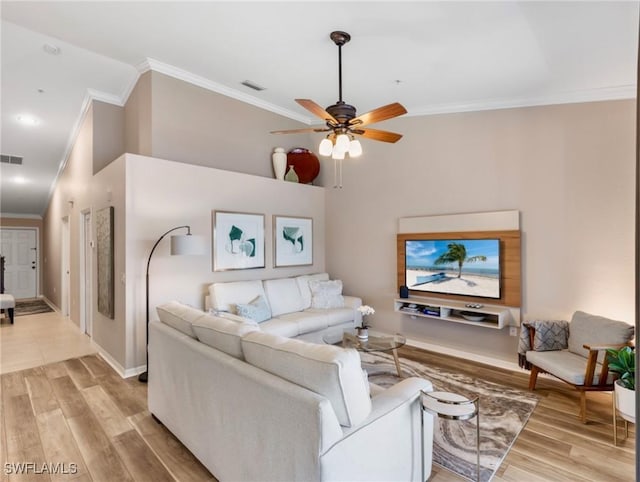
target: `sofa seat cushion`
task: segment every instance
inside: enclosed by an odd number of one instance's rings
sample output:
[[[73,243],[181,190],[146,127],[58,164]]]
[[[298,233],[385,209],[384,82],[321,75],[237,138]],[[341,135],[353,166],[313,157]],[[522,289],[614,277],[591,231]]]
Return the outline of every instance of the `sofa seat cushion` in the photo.
[[[199,341],[205,344],[236,358],[243,360],[244,358],[241,341],[242,337],[249,333],[260,330],[257,325],[249,323],[241,323],[219,317],[210,314],[206,314],[193,323],[193,329]]]
[[[582,345],[614,345],[627,343],[634,337],[634,326],[621,321],[612,320],[601,316],[593,315],[580,311],[576,311],[573,316],[569,328],[568,349],[571,352],[584,357],[588,357],[588,350],[584,349]],[[598,356],[598,360],[601,364],[604,361],[605,351],[601,350]]]
[[[345,349],[330,345],[320,345],[261,332],[247,334],[242,340],[243,352],[248,363],[308,389],[325,397],[330,401],[340,424],[346,427],[354,426],[364,421],[371,411],[371,402],[362,372],[359,353],[353,349]]]
[[[192,327],[192,323],[207,314],[203,311],[181,303],[177,301],[172,301],[155,307],[160,321],[185,334],[195,339],[197,337]]]
[[[325,313],[314,313],[307,310],[303,312],[292,313],[283,315],[277,318],[290,323],[296,324],[298,328],[298,334],[303,334],[328,328],[328,318]]]
[[[225,282],[214,283],[209,286],[209,292],[211,307],[215,310],[236,313],[236,305],[240,303],[245,304],[250,302],[260,295],[266,297],[262,281],[258,280],[253,280],[249,281]]]
[[[303,303],[303,309],[311,308],[312,296],[311,290],[309,284],[310,281],[328,281],[329,277],[328,273],[320,273],[316,274],[310,275],[305,275],[299,276],[295,278],[299,288]]]
[[[299,329],[297,323],[279,318],[273,318],[260,324],[260,330],[264,332],[285,337],[295,337],[300,334]]]
[[[339,325],[344,323],[353,321],[354,317],[354,308],[343,308],[325,309],[311,308],[305,311],[305,313],[315,313],[323,315],[329,327]]]
[[[586,358],[566,350],[558,350],[556,351],[545,351],[543,352],[529,351],[526,354],[527,361],[540,368],[551,373],[555,376],[565,381],[575,385],[583,385],[585,380],[585,374],[587,362]],[[593,384],[599,383],[599,376],[602,365],[598,363],[595,370]],[[613,376],[610,372],[607,383],[613,383]]]
[[[263,286],[271,308],[271,313],[274,318],[282,314],[302,311],[304,308],[304,303],[297,281],[293,278],[280,279],[264,280]]]

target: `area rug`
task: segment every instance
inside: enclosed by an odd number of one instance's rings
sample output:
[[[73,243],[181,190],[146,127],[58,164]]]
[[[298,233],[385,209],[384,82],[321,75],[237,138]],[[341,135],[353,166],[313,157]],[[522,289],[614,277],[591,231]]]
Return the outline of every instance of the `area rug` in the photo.
[[[435,391],[453,392],[469,398],[479,396],[480,408],[480,448],[481,482],[490,481],[538,403],[538,398],[531,393],[491,382],[401,358],[400,361],[404,376],[424,378],[432,382]],[[434,446],[433,461],[438,465],[470,480],[476,480],[476,433],[475,418],[468,421],[454,421],[438,418],[434,429]],[[388,387],[400,382],[392,356],[382,353],[375,353],[361,353],[362,363],[368,374],[370,382],[383,387]]]
[[[32,300],[17,300],[15,305],[14,316],[18,316],[31,315],[50,312],[54,311],[46,302],[40,299],[36,299]]]

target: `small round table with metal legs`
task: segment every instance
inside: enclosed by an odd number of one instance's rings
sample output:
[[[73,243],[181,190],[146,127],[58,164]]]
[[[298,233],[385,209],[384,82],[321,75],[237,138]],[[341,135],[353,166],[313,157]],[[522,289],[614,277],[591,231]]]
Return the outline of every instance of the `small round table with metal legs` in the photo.
[[[477,397],[470,399],[458,394],[447,392],[422,392],[422,409],[439,417],[451,420],[468,420],[476,416],[476,446],[477,458],[476,462],[477,466],[477,481],[480,482],[480,449],[479,410],[479,398]],[[422,479],[424,480],[424,466]]]

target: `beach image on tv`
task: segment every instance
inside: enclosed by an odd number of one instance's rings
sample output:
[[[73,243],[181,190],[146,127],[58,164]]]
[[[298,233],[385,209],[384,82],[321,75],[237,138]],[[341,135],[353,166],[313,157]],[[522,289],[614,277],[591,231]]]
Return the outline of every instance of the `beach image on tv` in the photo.
[[[406,285],[412,290],[436,293],[462,295],[500,299],[500,248],[498,239],[476,239],[474,240],[407,240],[405,246]]]

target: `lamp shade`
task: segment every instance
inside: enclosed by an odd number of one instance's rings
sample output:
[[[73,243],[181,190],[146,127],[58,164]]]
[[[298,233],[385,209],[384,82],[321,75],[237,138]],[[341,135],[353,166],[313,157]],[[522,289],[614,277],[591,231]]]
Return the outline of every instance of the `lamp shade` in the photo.
[[[336,139],[335,148],[340,150],[346,153],[349,149],[349,145],[350,141],[349,137],[345,134],[339,134]]]
[[[349,157],[352,158],[359,157],[362,153],[362,149],[361,144],[358,140],[354,139],[355,140],[351,140],[349,149],[348,154],[349,152]]]
[[[171,236],[171,255],[202,255],[205,253],[204,240],[199,236],[188,234],[184,235],[177,235]]]
[[[332,154],[333,145],[330,139],[326,138],[320,142],[319,149],[319,154],[322,156],[328,156]]]

